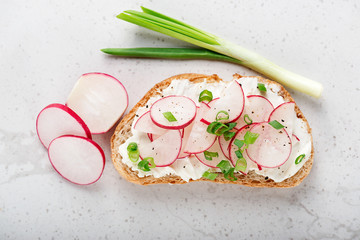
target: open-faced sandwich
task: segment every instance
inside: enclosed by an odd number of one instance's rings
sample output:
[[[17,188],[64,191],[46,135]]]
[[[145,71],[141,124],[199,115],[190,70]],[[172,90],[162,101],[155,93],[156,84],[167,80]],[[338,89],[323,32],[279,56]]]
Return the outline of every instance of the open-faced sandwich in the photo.
[[[313,160],[313,148],[311,130],[307,121],[289,93],[278,83],[259,77],[245,77],[235,74],[232,81],[224,81],[216,75],[209,76],[198,74],[181,74],[162,81],[154,86],[119,123],[111,140],[112,158],[115,167],[124,178],[131,182],[144,185],[164,183],[181,184],[193,181],[210,181],[218,183],[230,183],[256,187],[292,187],[297,185],[309,174]]]

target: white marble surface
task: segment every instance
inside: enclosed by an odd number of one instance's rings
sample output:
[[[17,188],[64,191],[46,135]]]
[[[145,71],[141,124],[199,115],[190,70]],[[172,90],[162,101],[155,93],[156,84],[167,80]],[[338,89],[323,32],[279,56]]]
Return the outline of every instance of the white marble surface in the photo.
[[[359,153],[360,139],[359,115],[360,89],[360,5],[358,1],[192,1],[144,1],[75,1],[71,0],[57,1],[38,0],[34,1],[1,0],[0,5],[0,82],[1,109],[0,126],[0,239],[356,239],[360,238],[360,165]],[[300,186],[290,189],[258,189],[239,186],[197,183],[180,186],[138,186],[121,179],[112,165],[109,153],[109,140],[111,133],[94,137],[105,150],[107,159],[104,174],[97,183],[89,186],[77,186],[63,180],[51,167],[45,150],[37,139],[35,128],[36,115],[46,105],[55,102],[63,103],[77,79],[83,72],[100,71],[113,75],[121,80],[130,94],[130,108],[155,83],[169,76],[183,72],[216,73],[228,80],[233,73],[256,74],[246,68],[228,63],[205,61],[177,61],[121,59],[106,56],[98,50],[106,47],[183,46],[187,44],[118,20],[114,17],[123,10],[138,9],[140,5],[162,11],[257,51],[280,65],[321,82],[325,88],[323,97],[317,100],[299,93],[291,92],[313,128],[315,159],[312,171]]]

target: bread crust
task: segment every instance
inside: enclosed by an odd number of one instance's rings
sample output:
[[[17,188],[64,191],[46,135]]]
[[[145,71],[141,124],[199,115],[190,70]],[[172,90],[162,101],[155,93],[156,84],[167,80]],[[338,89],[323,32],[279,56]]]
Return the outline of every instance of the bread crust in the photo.
[[[125,142],[128,138],[132,136],[131,129],[132,122],[139,107],[145,106],[150,98],[157,95],[161,95],[161,91],[168,87],[173,80],[177,80],[186,79],[194,83],[201,82],[205,80],[209,83],[223,81],[215,74],[210,76],[201,74],[188,73],[174,76],[160,82],[147,92],[143,98],[139,101],[121,121],[116,128],[111,140],[111,155],[113,163],[116,169],[121,175],[122,177],[131,182],[142,185],[159,184],[169,183],[170,184],[181,184],[188,183],[179,176],[175,175],[168,175],[158,178],[152,176],[138,177],[137,172],[130,169],[127,165],[122,162],[122,158],[118,151],[119,146]],[[295,110],[298,118],[300,118],[306,123],[308,132],[311,136],[312,148],[310,158],[296,174],[289,178],[281,182],[276,182],[271,179],[265,179],[265,177],[257,174],[253,171],[251,171],[246,175],[236,173],[237,181],[226,180],[221,172],[215,180],[209,180],[205,178],[201,178],[197,180],[190,179],[189,182],[200,181],[208,181],[218,183],[240,184],[241,185],[253,187],[268,187],[285,188],[297,186],[309,173],[312,167],[314,153],[313,142],[311,133],[311,129],[305,117],[296,104],[295,105]],[[273,81],[257,76],[259,82],[278,85],[280,88],[279,95],[283,97],[285,101],[295,101],[284,87]],[[235,74],[234,78],[241,78],[240,74]]]

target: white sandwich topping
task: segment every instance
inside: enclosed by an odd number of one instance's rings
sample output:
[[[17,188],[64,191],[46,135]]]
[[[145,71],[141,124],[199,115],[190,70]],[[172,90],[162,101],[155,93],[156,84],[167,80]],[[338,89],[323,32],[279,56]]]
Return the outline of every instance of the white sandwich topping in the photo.
[[[149,142],[149,137],[146,132],[135,130],[134,126],[140,116],[145,114],[157,100],[161,99],[161,95],[151,98],[144,107],[140,107],[137,112],[132,125],[132,137],[128,138],[126,142],[119,147],[119,152],[124,163],[141,177],[152,175],[156,178],[162,177],[168,175],[176,175],[181,177],[185,181],[200,179],[206,171],[213,172],[220,172],[220,169],[212,167],[212,162],[199,158],[194,154],[177,159],[168,166],[151,168],[150,172],[139,170],[138,162],[134,162],[129,158],[127,148],[130,143],[134,142],[136,143]],[[293,129],[286,128],[292,132],[291,137],[290,155],[287,159],[281,166],[269,168],[259,167],[258,164],[247,158],[247,167],[246,172],[252,171],[267,178],[272,179],[276,182],[281,182],[297,173],[299,170],[311,156],[311,136],[308,132],[306,124],[302,119],[295,117],[290,127]],[[224,82],[206,83],[205,81],[200,83],[191,83],[187,80],[173,80],[169,86],[162,91],[162,96],[184,96],[192,100],[200,108],[199,95],[203,90],[207,90],[211,92],[214,99],[218,97],[223,98],[232,94],[223,95],[225,90],[229,87],[233,88],[233,82]],[[258,95],[265,97],[275,108],[285,102],[283,98],[277,94],[281,90],[276,84],[264,84],[267,92],[261,92],[258,88],[258,79],[253,77],[244,77],[236,80],[241,86],[245,97],[244,110],[250,109],[249,102],[245,96]],[[208,151],[221,153],[220,157],[224,156],[216,138],[215,142]],[[300,163],[296,164],[296,160],[301,154],[306,154]],[[155,149],[160,146],[152,146],[158,154],[163,154],[161,150]],[[179,118],[174,111],[169,121],[174,118]],[[166,137],[160,137],[160,141],[170,141]],[[277,148],[266,146],[271,151],[276,151]],[[220,102],[216,106],[222,106]],[[199,120],[195,118],[194,122]],[[236,121],[240,124],[241,121]]]

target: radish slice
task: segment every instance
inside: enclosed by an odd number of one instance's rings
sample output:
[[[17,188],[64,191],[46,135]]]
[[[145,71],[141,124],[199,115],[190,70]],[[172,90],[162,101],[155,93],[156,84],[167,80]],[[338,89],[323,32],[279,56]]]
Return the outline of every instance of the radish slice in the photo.
[[[227,141],[225,139],[223,135],[222,135],[218,137],[219,146],[220,146],[222,152],[226,158],[230,159],[229,150],[229,145],[231,142],[231,140]]]
[[[208,122],[212,122],[216,120],[216,115],[221,111],[226,111],[229,115],[229,120],[220,120],[220,122],[231,122],[235,121],[240,117],[242,113],[244,108],[244,104],[245,100],[243,90],[240,84],[236,81],[232,81],[223,91],[220,98],[212,100],[208,105],[212,108],[205,116],[204,119],[208,121]]]
[[[91,184],[95,182],[99,179],[103,172],[105,164],[105,156],[103,151],[99,145],[93,141],[87,138],[69,135],[65,135],[54,139],[50,144],[48,150],[48,155],[51,163],[54,168],[62,177],[71,182],[76,184],[83,185]]]
[[[228,150],[230,158],[231,161],[234,166],[236,165],[237,157],[235,151],[236,151],[240,148],[234,144],[235,139],[242,140],[244,140],[244,136],[248,130],[249,131],[255,124],[250,124],[252,125],[248,125],[244,126],[240,129],[238,131],[233,138],[228,146]],[[244,151],[243,153],[243,157],[247,160],[246,161],[250,160],[246,153],[246,151]]]
[[[207,130],[208,125],[200,121],[206,112],[209,111],[209,107],[201,101],[200,105],[200,109],[199,107],[198,112],[194,121],[194,124],[187,143],[184,149],[185,154],[186,153],[193,154],[200,153],[210,148],[214,143],[216,139],[216,135],[208,133],[206,130]]]
[[[295,103],[293,102],[287,102],[280,105],[274,109],[269,118],[269,122],[275,120],[276,120],[280,123],[285,127],[287,133],[291,136],[292,134],[295,121],[296,117],[295,110]]]
[[[255,95],[250,95],[246,97],[246,102],[244,110],[240,118],[236,121],[237,123],[237,127],[240,128],[248,124],[244,121],[245,114],[246,116],[247,114],[252,121],[252,123],[257,123],[261,122],[268,121],[270,115],[274,109],[274,108],[270,101],[264,97],[263,96]]]
[[[186,153],[185,154],[184,149],[188,141],[195,121],[193,121],[190,125],[185,128],[179,131],[183,132],[182,133],[182,145],[180,153],[178,157],[179,159],[187,157],[191,155],[190,153]]]
[[[193,100],[187,97],[183,96],[168,96],[158,100],[151,106],[150,113],[151,118],[156,125],[162,128],[169,129],[179,129],[184,128],[187,126],[195,119],[197,107]],[[176,121],[169,121],[163,114],[169,112],[175,117]]]
[[[205,157],[204,152],[196,154],[195,155],[197,159],[205,165],[213,168],[217,168],[217,166],[222,160],[226,160],[228,159],[223,153],[221,149],[218,141],[217,141],[206,151],[212,152],[216,152],[218,153],[218,157],[212,157],[212,160],[207,160]]]
[[[52,140],[60,136],[65,135],[74,135],[86,137],[91,139],[91,135],[90,131],[85,123],[76,113],[66,106],[61,104],[50,104],[41,111],[38,116],[36,122],[37,133],[40,140],[43,145],[47,148]]]
[[[67,101],[67,106],[73,110],[83,119],[90,129],[91,133],[96,134],[107,132],[119,119],[125,111],[128,105],[128,95],[125,88],[118,80],[111,76],[103,73],[88,73],[81,76],[72,90]]]
[[[291,139],[285,129],[281,129],[277,130],[266,122],[262,123],[259,123],[253,126],[250,130],[253,133],[258,133],[259,135],[255,143],[250,145],[246,151],[251,160],[263,167],[268,168],[273,168],[278,167],[285,163],[289,157],[291,153],[292,147]]]
[[[139,150],[141,159],[148,157],[153,157],[156,167],[163,167],[171,165],[178,157],[180,152],[182,142],[180,130],[172,130],[167,132],[152,142],[151,142],[146,138],[142,138],[138,145]]]
[[[150,116],[150,111],[148,111],[138,118],[138,119],[134,125],[134,129],[138,131],[148,133],[157,135],[161,135],[165,134],[167,130],[163,128],[161,128],[156,125],[155,125]]]

